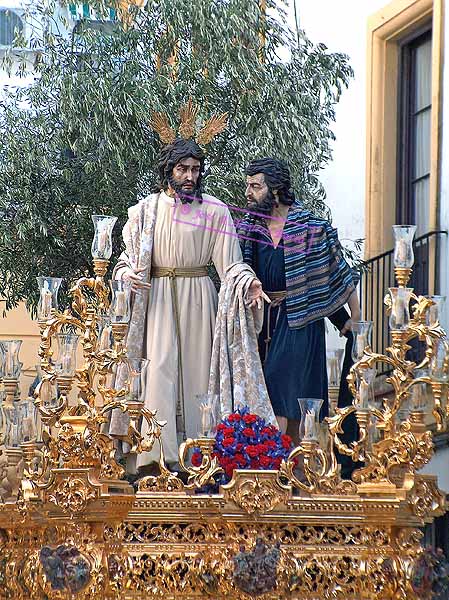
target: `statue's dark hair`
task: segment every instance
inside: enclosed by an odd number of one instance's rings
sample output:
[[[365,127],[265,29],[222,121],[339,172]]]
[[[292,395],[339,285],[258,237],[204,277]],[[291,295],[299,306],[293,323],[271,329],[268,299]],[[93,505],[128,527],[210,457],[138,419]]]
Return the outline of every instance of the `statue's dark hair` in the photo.
[[[295,200],[293,191],[291,187],[291,178],[289,169],[287,163],[282,160],[269,157],[265,157],[260,159],[256,159],[250,162],[246,169],[246,175],[251,176],[261,173],[264,175],[265,181],[271,192],[277,191],[279,202],[290,206]]]
[[[159,180],[155,190],[154,191],[166,190],[170,182],[169,180],[172,175],[173,169],[179,162],[188,158],[193,158],[200,161],[200,172],[197,184],[197,194],[201,192],[201,185],[204,172],[205,155],[203,151],[197,143],[193,139],[176,138],[174,142],[162,148],[159,154],[157,164]]]

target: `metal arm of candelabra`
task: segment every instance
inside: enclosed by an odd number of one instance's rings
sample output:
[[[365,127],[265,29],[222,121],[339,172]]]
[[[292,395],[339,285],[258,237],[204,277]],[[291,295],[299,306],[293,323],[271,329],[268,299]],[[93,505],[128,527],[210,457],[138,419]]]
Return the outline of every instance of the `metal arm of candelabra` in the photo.
[[[123,440],[130,444],[132,453],[148,450],[158,441],[164,424],[157,421],[154,413],[145,409],[142,400],[143,388],[141,384],[142,372],[148,361],[128,359],[125,341],[130,315],[130,287],[127,282],[110,281],[111,300],[105,278],[112,250],[111,236],[116,217],[94,216],[95,234],[92,246],[94,277],[82,277],[70,290],[73,300],[71,308],[59,312],[57,295],[61,279],[39,277],[40,293],[38,315],[41,337],[39,353],[43,374],[42,380],[35,390],[35,402],[45,428],[42,448],[28,444],[25,450],[25,481],[23,486],[25,502],[40,503],[43,508],[73,514],[84,512],[89,504],[91,514],[112,506],[112,513],[126,515],[134,497],[132,487],[123,479],[124,469],[115,459],[116,443],[106,430],[111,411],[119,410],[127,414],[129,421],[128,431]],[[142,437],[137,424],[142,417],[148,421],[148,433]],[[80,339],[82,348],[82,366],[76,369],[77,347]],[[71,402],[70,397],[74,384],[78,390],[77,397]],[[59,394],[48,393],[55,386]],[[57,402],[48,401],[56,394]],[[54,346],[57,339],[57,353]]]
[[[387,308],[391,333],[391,344],[384,355],[373,352],[369,344],[364,348],[363,355],[353,366],[348,377],[349,387],[355,399],[354,405],[341,409],[336,408],[336,415],[328,419],[330,434],[336,449],[356,461],[363,461],[366,465],[354,473],[353,480],[359,483],[403,482],[405,477],[409,479],[431,459],[433,452],[432,432],[427,428],[426,417],[433,415],[437,430],[447,429],[449,416],[448,391],[449,369],[449,347],[445,334],[433,310],[433,318],[429,318],[429,313],[435,302],[429,298],[415,295],[412,288],[406,288],[412,271],[413,255],[411,249],[412,237],[407,240],[399,226],[396,230],[395,271],[398,287],[390,289],[384,301]],[[391,369],[385,383],[392,385],[393,395],[376,403],[369,389],[372,383],[366,375],[374,371],[378,363],[386,363]],[[359,429],[359,438],[349,446],[340,439],[343,423],[351,413],[355,413]],[[409,341],[417,339],[423,347],[423,359],[418,363],[408,359],[407,353],[410,348]],[[427,386],[431,389],[432,411],[426,411],[422,401],[417,400],[418,391],[421,386]],[[413,312],[410,318],[410,306]]]

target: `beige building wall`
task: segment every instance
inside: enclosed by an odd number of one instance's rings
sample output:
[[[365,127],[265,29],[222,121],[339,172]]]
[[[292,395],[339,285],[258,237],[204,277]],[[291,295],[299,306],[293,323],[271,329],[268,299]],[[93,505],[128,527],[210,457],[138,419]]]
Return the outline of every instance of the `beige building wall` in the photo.
[[[38,352],[40,338],[39,333],[39,328],[37,322],[33,321],[24,304],[22,304],[16,309],[9,311],[3,317],[3,313],[5,306],[5,302],[0,299],[0,341],[15,339],[20,339],[23,341],[19,357],[23,365],[22,374],[20,382],[21,388],[21,396],[25,398],[28,394],[28,389],[36,374],[36,370],[35,365],[39,363]]]

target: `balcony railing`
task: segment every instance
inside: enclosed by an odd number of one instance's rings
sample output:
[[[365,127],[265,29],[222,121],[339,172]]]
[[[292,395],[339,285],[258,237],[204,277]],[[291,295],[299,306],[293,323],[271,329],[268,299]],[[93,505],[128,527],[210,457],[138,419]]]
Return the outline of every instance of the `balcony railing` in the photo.
[[[373,349],[377,352],[384,353],[389,341],[388,319],[383,302],[384,297],[389,287],[395,286],[393,257],[393,248],[366,261],[366,270],[362,275],[360,283],[360,296],[363,319],[374,321],[373,332]],[[412,278],[409,284],[419,295],[437,294],[439,290],[438,272],[437,271],[441,236],[447,235],[447,231],[433,231],[415,239],[413,244],[415,259]]]

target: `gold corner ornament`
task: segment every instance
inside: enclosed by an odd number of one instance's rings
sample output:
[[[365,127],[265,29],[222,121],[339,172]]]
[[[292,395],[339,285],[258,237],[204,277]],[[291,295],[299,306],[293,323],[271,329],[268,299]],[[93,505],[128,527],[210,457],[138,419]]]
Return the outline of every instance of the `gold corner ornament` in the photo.
[[[197,120],[199,109],[190,98],[186,104],[182,106],[179,112],[180,119],[179,134],[183,139],[194,139],[201,146],[206,146],[218,135],[226,129],[228,122],[228,113],[224,113],[210,117],[197,132]],[[159,112],[153,112],[151,115],[150,125],[164,144],[172,144],[177,137],[176,130],[170,126],[168,117],[165,113]]]
[[[252,600],[318,600],[417,600],[413,585],[413,568],[422,551],[420,527],[446,511],[447,503],[435,477],[418,472],[432,458],[433,446],[429,418],[443,431],[449,423],[447,340],[439,323],[426,320],[432,300],[411,294],[412,318],[404,329],[391,331],[391,344],[382,355],[365,346],[362,358],[354,364],[348,380],[355,404],[335,410],[325,423],[327,436],[303,438],[277,471],[235,470],[229,482],[221,482],[223,473],[211,438],[188,439],[179,447],[179,469],[169,469],[164,458],[163,422],[132,395],[130,379],[119,375],[131,367],[126,348],[127,323],[115,322],[111,325],[113,340],[109,347],[101,347],[101,317],[112,304],[105,278],[108,260],[94,259],[94,277],[81,278],[72,288],[73,306],[62,312],[53,308],[48,318],[40,320],[42,381],[36,389],[36,404],[43,426],[42,440],[30,439],[15,447],[0,446],[0,600],[112,600],[143,600],[149,597],[163,600]],[[125,470],[116,457],[116,440],[104,429],[112,411],[121,411],[128,421],[122,440],[133,455],[159,448],[158,474],[140,479],[133,488],[125,478]],[[79,331],[84,363],[70,375],[55,368],[53,354],[56,335],[67,328]],[[393,394],[373,404],[363,403],[363,375],[377,363],[387,364]],[[335,451],[364,463],[348,481],[342,479]],[[187,136],[193,133],[198,113],[191,103],[182,113],[182,133]],[[342,439],[345,420],[355,417],[360,435],[349,445]],[[422,342],[425,356],[418,365],[408,358],[407,351],[413,338]],[[426,386],[428,411],[413,400],[415,386]],[[8,402],[14,397],[17,382],[6,380]],[[432,368],[423,375],[422,368],[434,365],[437,356],[440,377],[432,377]],[[49,402],[48,389],[57,387],[58,395]],[[192,452],[199,450],[202,459],[192,464]],[[410,273],[400,273],[400,283],[405,286]],[[146,434],[141,435],[140,421],[146,420]]]

